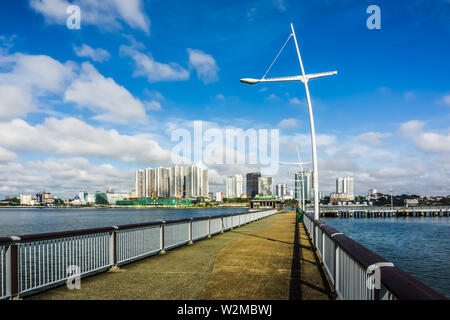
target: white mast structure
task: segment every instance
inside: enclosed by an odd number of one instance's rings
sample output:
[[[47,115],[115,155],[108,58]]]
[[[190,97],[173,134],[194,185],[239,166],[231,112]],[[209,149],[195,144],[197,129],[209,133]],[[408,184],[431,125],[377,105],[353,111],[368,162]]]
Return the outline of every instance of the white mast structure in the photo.
[[[329,76],[337,74],[337,71],[327,72],[312,74],[306,74],[304,69],[294,28],[291,22],[291,30],[292,32],[264,76],[260,79],[244,78],[240,80],[242,83],[251,84],[256,84],[262,82],[274,82],[295,81],[299,81],[304,84],[308,106],[310,122],[312,150],[313,170],[312,175],[314,194],[314,219],[319,220],[319,197],[318,172],[315,129],[310,94],[308,85],[308,81],[312,79]],[[266,79],[265,77],[291,37],[293,37],[301,70],[302,75],[273,78]]]

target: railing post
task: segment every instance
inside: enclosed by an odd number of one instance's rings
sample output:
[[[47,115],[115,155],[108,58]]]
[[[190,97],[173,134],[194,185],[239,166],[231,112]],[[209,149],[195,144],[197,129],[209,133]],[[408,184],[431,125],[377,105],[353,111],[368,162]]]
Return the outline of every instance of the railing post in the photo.
[[[224,217],[221,217],[221,224],[222,228],[221,226],[221,232],[219,233],[224,233]]]
[[[161,249],[160,253],[161,255],[166,253],[165,249],[164,234],[165,221],[162,221],[161,225],[160,226],[160,239]]]
[[[335,264],[335,292],[337,293],[339,289],[340,280],[339,275],[340,270],[339,269],[339,248],[339,244],[338,246],[335,242],[335,260],[334,258]]]
[[[211,238],[211,217],[208,217],[208,236],[206,237]]]
[[[322,260],[324,265],[326,265],[325,256],[325,231],[324,233],[322,229]]]
[[[16,243],[9,245],[6,251],[6,295],[11,297],[12,300],[17,297],[19,293],[19,282],[18,247]]]
[[[111,269],[113,270],[117,268],[118,255],[117,240],[117,234],[116,230],[118,230],[118,226],[113,226],[114,230],[109,233],[109,250],[110,264],[112,267]]]
[[[193,237],[192,233],[193,229],[193,219],[191,218],[188,225],[189,225],[189,240],[188,245],[192,245],[193,243]]]

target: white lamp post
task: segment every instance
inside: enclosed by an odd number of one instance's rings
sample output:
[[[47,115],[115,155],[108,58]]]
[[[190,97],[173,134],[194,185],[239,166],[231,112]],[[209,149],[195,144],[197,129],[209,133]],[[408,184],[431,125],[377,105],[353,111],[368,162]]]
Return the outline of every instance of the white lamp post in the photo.
[[[298,45],[293,25],[291,22],[291,28],[292,32],[288,39],[292,36],[294,40],[302,74],[302,75],[266,79],[265,75],[260,79],[244,78],[240,80],[243,83],[250,84],[254,84],[262,82],[271,82],[294,81],[299,81],[304,84],[308,106],[309,116],[310,120],[311,138],[312,149],[313,171],[312,175],[314,194],[314,219],[319,220],[319,198],[318,175],[316,143],[314,121],[309,90],[308,85],[308,81],[312,79],[333,75],[337,74],[337,71],[328,72],[312,74],[305,74],[303,65]],[[279,54],[275,59],[276,60],[278,58]]]

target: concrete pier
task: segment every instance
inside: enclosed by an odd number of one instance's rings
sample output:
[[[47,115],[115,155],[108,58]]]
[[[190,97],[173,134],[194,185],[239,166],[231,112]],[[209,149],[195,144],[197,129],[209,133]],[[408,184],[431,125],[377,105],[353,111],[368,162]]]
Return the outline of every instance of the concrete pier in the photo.
[[[213,299],[223,300],[240,299],[259,300],[334,299],[335,297],[325,271],[316,254],[311,248],[311,243],[302,225],[296,223],[295,212],[283,212],[233,230],[195,243],[191,246],[186,246],[171,250],[162,256],[154,256],[122,267],[116,271],[97,275],[81,280],[81,290],[69,290],[64,286],[28,298],[31,299],[76,299],[87,300],[91,299],[120,300],[137,299],[176,300]]]

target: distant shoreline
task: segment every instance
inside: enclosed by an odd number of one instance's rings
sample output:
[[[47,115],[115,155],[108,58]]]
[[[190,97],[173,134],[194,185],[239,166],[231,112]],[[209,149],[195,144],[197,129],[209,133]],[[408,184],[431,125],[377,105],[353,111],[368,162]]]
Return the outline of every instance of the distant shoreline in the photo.
[[[85,209],[83,210],[92,209],[137,209],[135,210],[144,209],[172,209],[176,210],[183,209],[222,209],[245,208],[251,208],[248,206],[243,206],[225,206],[203,207],[175,207],[153,206],[110,206],[92,207],[74,206],[70,207],[62,206],[7,206],[0,206],[0,210],[3,209]]]

